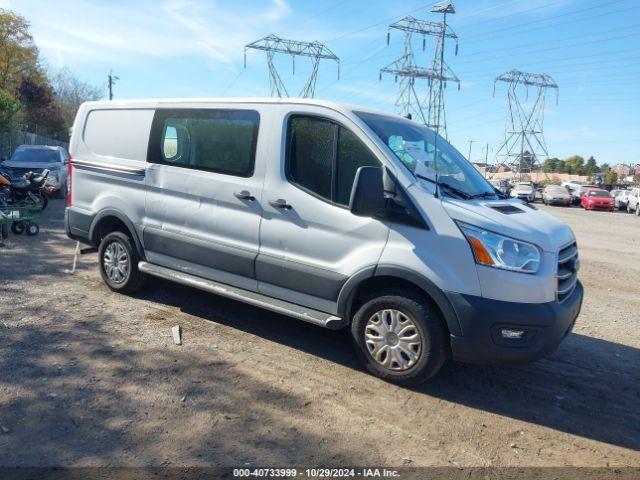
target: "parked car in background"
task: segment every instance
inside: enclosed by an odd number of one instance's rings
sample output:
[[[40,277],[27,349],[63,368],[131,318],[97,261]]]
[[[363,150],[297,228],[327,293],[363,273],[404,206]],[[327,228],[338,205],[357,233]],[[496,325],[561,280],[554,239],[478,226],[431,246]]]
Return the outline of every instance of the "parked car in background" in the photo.
[[[581,205],[581,201],[582,197],[588,190],[595,189],[599,189],[596,185],[581,185],[572,191],[572,201],[573,205]]]
[[[614,210],[614,201],[607,190],[593,188],[586,191],[581,198],[581,206],[587,210],[607,210],[613,212]]]
[[[627,205],[628,201],[628,196],[631,192],[631,190],[612,190],[611,194],[614,199],[614,206],[619,210],[626,210]]]
[[[628,213],[634,213],[638,216],[640,216],[640,188],[633,188],[630,192],[627,197],[627,203],[626,208]]]
[[[558,205],[571,206],[571,196],[567,189],[559,185],[549,185],[544,188],[542,195],[542,200],[545,205]]]
[[[534,202],[535,198],[535,193],[533,185],[529,182],[518,182],[511,191],[510,196],[516,198],[523,200],[529,203]]]
[[[18,177],[23,175],[28,172],[32,172],[36,174],[40,174],[45,170],[49,170],[49,174],[47,178],[47,184],[48,190],[59,198],[63,198],[66,194],[68,179],[68,171],[67,167],[68,163],[69,155],[64,148],[56,146],[34,145],[22,145],[17,147],[10,159],[3,162],[3,166],[9,169],[14,176]]]
[[[510,189],[509,182],[506,180],[502,180],[490,179],[489,182],[492,186],[501,192],[506,195],[509,195],[510,191]]]

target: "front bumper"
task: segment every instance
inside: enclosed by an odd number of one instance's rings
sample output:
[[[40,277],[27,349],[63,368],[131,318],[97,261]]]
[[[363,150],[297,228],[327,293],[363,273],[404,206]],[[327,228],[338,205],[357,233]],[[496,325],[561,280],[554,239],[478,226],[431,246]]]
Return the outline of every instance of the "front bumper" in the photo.
[[[547,199],[547,203],[550,205],[563,205],[567,206],[571,204],[571,199],[559,199],[555,198],[557,199]]]
[[[609,211],[614,209],[615,208],[613,204],[587,204],[584,209],[591,210],[598,210]]]
[[[561,303],[553,302],[538,304],[506,302],[453,293],[447,295],[458,317],[462,332],[461,336],[451,336],[451,344],[453,359],[457,361],[486,364],[495,363],[515,363],[532,361],[546,356],[555,351],[562,340],[572,329],[581,308],[583,297],[583,288],[579,280],[573,293]],[[523,330],[527,332],[521,340],[511,340],[502,338],[501,333],[502,328]]]
[[[518,194],[515,198],[528,202],[534,202],[535,198],[535,196],[527,194]]]

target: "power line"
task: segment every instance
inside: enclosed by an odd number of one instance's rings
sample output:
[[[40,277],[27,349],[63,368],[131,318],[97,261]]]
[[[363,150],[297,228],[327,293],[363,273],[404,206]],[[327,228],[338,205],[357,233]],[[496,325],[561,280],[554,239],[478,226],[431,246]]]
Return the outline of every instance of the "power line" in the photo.
[[[582,12],[589,11],[602,7],[607,6],[625,1],[626,0],[613,0],[588,7],[548,17],[542,19],[532,20],[519,24],[492,30],[489,36],[495,36],[495,33],[511,30],[537,23],[544,22],[555,19],[577,14]],[[486,34],[475,34],[466,37],[465,40],[481,37],[486,38]]]
[[[429,7],[426,5],[421,7],[411,10],[399,15],[387,18],[376,23],[353,31],[347,33],[330,39],[327,41],[332,42],[343,39],[362,32],[385,24],[389,22],[396,21],[408,15],[409,15]]]
[[[491,60],[495,60],[509,58],[516,56],[521,56],[525,54],[538,53],[547,52],[551,50],[565,49],[571,47],[589,45],[596,43],[602,43],[607,41],[618,40],[639,36],[640,32],[635,32],[635,33],[619,36],[615,36],[602,39],[597,39],[595,40],[562,45],[556,45],[551,47],[526,51],[522,51],[511,54],[499,56],[493,56]],[[473,60],[467,61],[466,64],[472,63],[485,62],[485,58],[477,58]]]

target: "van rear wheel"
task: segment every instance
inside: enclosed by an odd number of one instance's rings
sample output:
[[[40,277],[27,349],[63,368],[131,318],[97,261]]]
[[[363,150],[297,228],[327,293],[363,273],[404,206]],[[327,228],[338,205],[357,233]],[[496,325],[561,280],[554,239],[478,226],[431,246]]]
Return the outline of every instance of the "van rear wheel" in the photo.
[[[448,356],[447,333],[440,312],[422,297],[412,292],[397,290],[387,290],[368,297],[354,315],[351,327],[352,336],[359,357],[369,371],[380,378],[394,383],[408,385],[422,383],[435,375],[441,368]]]
[[[102,240],[99,247],[99,266],[101,275],[104,281],[111,290],[125,294],[133,293],[141,289],[144,285],[146,281],[146,275],[139,271],[138,264],[140,257],[129,236],[119,231],[115,231],[105,236]]]

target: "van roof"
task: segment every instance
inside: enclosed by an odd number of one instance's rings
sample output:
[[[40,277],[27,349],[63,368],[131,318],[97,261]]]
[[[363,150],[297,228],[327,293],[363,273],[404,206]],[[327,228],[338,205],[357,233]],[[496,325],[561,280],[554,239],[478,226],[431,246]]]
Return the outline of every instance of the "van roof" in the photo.
[[[255,104],[301,105],[318,106],[329,108],[341,112],[351,112],[356,111],[404,118],[391,112],[371,108],[363,106],[327,100],[323,100],[311,98],[296,98],[288,97],[284,98],[262,97],[218,97],[216,98],[167,98],[145,99],[115,100],[104,100],[100,101],[86,102],[85,105],[95,108],[155,107],[167,104]]]

